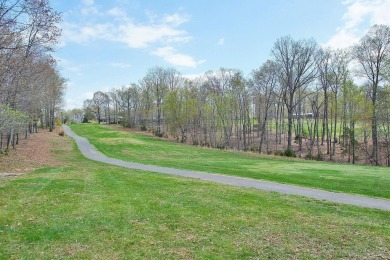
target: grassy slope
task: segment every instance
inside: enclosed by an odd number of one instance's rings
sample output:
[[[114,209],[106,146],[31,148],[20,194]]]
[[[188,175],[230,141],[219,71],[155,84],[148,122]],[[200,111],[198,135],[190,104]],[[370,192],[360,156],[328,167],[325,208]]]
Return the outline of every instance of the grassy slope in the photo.
[[[240,152],[225,151],[194,147],[175,143],[132,132],[117,131],[111,126],[104,126],[93,124],[70,125],[77,134],[88,138],[95,147],[108,156],[129,161],[185,169],[233,175],[300,185],[328,190],[351,193],[390,199],[390,168],[327,163],[283,158],[259,157],[258,155]]]
[[[221,185],[176,177],[125,169],[93,162],[83,158],[70,138],[57,138],[53,144],[57,159],[64,162],[66,166],[44,168],[14,179],[0,182],[0,258],[13,259],[94,258],[103,259],[180,258],[184,259],[258,258],[385,258],[390,258],[390,212],[352,207],[291,196]]]

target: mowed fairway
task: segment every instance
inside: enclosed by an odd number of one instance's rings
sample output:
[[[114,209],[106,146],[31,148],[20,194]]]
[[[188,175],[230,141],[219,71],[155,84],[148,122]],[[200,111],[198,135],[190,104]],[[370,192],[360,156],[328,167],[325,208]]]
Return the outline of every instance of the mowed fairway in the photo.
[[[52,139],[52,148],[57,160],[64,165],[36,170],[24,176],[0,181],[0,259],[60,259],[64,258],[129,259],[156,258],[195,259],[304,258],[385,258],[390,258],[390,212],[323,202],[295,196],[283,195],[198,181],[184,178],[126,169],[86,160],[79,152],[72,139],[66,137]],[[107,136],[113,135],[122,138],[124,133],[110,132]],[[99,129],[110,130],[93,125],[89,131]],[[139,142],[156,142],[138,137]]]
[[[127,161],[175,168],[192,170],[246,177],[299,185],[333,191],[349,193],[390,199],[390,168],[329,163],[277,157],[261,156],[255,154],[196,147],[175,143],[144,134],[127,131],[118,126],[105,126],[94,124],[79,124],[70,126],[76,134],[87,138],[99,151],[108,156]]]

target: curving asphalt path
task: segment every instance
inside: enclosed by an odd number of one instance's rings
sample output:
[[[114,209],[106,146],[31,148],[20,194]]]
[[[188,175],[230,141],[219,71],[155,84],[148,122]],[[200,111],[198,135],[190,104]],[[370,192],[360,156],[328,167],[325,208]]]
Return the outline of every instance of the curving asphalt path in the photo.
[[[358,206],[363,207],[390,211],[390,200],[371,198],[362,196],[326,191],[298,186],[253,179],[217,174],[176,169],[142,164],[122,161],[114,158],[110,158],[100,153],[90,144],[88,140],[75,134],[67,125],[63,125],[63,127],[65,134],[75,139],[79,149],[84,156],[92,160],[128,168],[154,172],[172,175],[176,175],[203,180],[226,184],[230,185],[239,186],[286,194],[298,195],[321,200]]]

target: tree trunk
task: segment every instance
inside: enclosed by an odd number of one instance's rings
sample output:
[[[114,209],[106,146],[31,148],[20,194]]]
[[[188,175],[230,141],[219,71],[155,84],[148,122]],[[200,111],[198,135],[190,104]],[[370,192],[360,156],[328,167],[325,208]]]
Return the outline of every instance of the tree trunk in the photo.
[[[337,91],[335,94],[335,104],[334,121],[334,127],[333,132],[334,130],[333,134],[334,132],[333,141],[334,142],[333,144],[332,157],[334,160],[336,149],[337,131],[337,112],[338,108],[337,103]]]
[[[372,154],[371,156],[376,166],[380,165],[378,161],[378,143],[377,126],[376,109],[374,104],[372,119],[372,143],[373,147]]]
[[[8,151],[13,143],[14,129],[12,128],[8,137],[7,149]]]
[[[289,108],[288,109],[288,124],[287,141],[287,150],[291,150],[292,148],[292,136],[293,120],[293,111],[291,107]]]
[[[4,153],[3,152],[3,135],[0,131],[0,154]]]
[[[292,150],[292,137],[293,119],[293,108],[294,96],[294,92],[292,91],[290,91],[289,96],[289,102],[287,105],[286,103],[288,115],[288,123],[287,140],[287,150]]]

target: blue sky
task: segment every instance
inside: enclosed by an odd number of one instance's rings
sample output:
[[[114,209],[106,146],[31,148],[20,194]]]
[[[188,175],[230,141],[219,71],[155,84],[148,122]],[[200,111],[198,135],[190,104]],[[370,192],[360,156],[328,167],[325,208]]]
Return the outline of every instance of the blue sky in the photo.
[[[93,93],[99,90],[106,91],[133,83],[137,83],[146,73],[148,69],[155,66],[174,67],[184,75],[189,77],[222,67],[239,69],[246,75],[270,58],[271,49],[278,38],[289,35],[296,39],[314,38],[318,44],[335,48],[344,48],[356,43],[371,25],[378,23],[390,25],[390,0],[206,0],[51,0],[53,8],[62,13],[63,19],[61,26],[63,34],[54,56],[58,61],[60,72],[68,81],[65,100],[67,109],[82,108],[84,99],[91,98]]]

